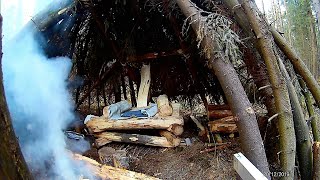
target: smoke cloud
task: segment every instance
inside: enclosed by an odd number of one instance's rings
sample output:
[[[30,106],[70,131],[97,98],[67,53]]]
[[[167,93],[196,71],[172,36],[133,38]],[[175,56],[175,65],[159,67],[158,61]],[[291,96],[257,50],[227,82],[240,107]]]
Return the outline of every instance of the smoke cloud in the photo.
[[[3,68],[5,92],[15,131],[19,139],[23,154],[27,162],[29,167],[32,171],[41,173],[46,172],[47,179],[79,179],[79,176],[85,174],[77,167],[80,163],[75,163],[69,157],[65,149],[66,145],[63,131],[66,127],[74,118],[72,101],[67,88],[67,80],[71,65],[70,59],[63,57],[57,57],[49,60],[42,51],[34,35],[34,28],[31,26],[26,26],[26,19],[31,20],[30,13],[34,15],[45,8],[52,1],[34,0],[27,1],[19,0],[10,0],[3,3],[4,35],[3,54]],[[54,9],[58,6],[52,6]],[[20,32],[23,28],[23,33]]]

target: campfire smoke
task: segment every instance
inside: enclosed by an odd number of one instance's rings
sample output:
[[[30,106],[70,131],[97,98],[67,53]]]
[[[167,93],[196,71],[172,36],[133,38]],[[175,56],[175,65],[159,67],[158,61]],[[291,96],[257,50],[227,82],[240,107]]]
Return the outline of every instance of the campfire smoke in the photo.
[[[49,3],[60,4],[56,1],[33,0],[29,1],[19,0],[11,1],[4,1],[2,5],[4,21],[4,43],[3,66],[5,92],[15,131],[19,139],[23,154],[27,162],[30,169],[34,172],[41,173],[45,172],[48,179],[78,179],[82,175],[86,175],[79,166],[80,163],[76,163],[70,158],[66,149],[65,136],[63,132],[69,122],[74,119],[72,100],[67,89],[67,80],[71,65],[70,59],[63,57],[59,57],[48,59],[43,53],[34,34],[34,27],[25,25],[25,20],[31,18],[26,11],[32,11],[34,15],[48,6]],[[23,33],[20,32],[23,28]]]

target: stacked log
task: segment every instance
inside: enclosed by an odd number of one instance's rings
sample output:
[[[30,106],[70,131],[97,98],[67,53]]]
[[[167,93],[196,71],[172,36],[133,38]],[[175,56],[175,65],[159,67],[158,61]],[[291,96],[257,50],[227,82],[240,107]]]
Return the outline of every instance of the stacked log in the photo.
[[[176,135],[181,135],[181,128],[183,128],[183,126],[184,122],[182,117],[174,117],[170,116],[164,117],[156,116],[156,117],[144,119],[133,118],[124,120],[113,120],[103,117],[93,117],[86,125],[91,133],[97,133],[102,132],[108,130],[131,130],[152,129],[156,129],[167,130],[172,132]]]
[[[235,115],[234,117],[230,109],[229,105],[223,104],[225,105],[208,105],[207,108],[207,116],[209,121],[208,126],[209,126],[209,130],[213,133],[222,133],[231,134],[239,131],[236,124],[237,118]]]
[[[229,106],[227,105],[208,105],[207,108],[207,115],[209,120],[213,120],[222,118],[230,116],[232,116],[232,113]]]
[[[179,145],[181,140],[178,136],[183,133],[183,129],[184,121],[182,116],[180,116],[179,112],[180,104],[172,104],[172,108],[168,101],[162,101],[160,104],[163,102],[167,105],[169,105],[171,109],[171,116],[167,116],[170,114],[165,112],[165,116],[162,116],[158,113],[155,117],[142,119],[137,118],[133,118],[122,120],[111,120],[106,116],[96,117],[92,117],[86,124],[87,127],[90,133],[92,133],[96,139],[96,146],[100,147],[105,145],[111,142],[119,142],[140,144],[153,146],[168,147],[175,147]],[[126,130],[145,130],[147,129],[155,129],[160,130],[159,135],[161,136],[155,136],[136,134],[131,134],[115,132],[113,131]],[[168,108],[165,109],[168,110]]]
[[[238,130],[236,124],[237,118],[233,116],[229,116],[218,120],[212,121],[209,122],[208,125],[212,133],[229,133],[229,134],[233,133],[238,132]]]

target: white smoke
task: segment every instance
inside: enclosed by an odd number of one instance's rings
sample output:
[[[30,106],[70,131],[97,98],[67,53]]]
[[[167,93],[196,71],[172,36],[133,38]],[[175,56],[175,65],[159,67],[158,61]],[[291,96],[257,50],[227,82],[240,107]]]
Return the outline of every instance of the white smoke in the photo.
[[[62,130],[66,128],[67,124],[74,119],[72,100],[67,89],[67,79],[71,66],[71,60],[65,57],[60,57],[49,59],[44,55],[34,36],[34,29],[25,27],[26,19],[31,19],[30,12],[34,15],[45,8],[49,3],[54,1],[32,0],[27,1],[21,0],[6,0],[3,4],[4,37],[3,52],[3,67],[5,92],[15,131],[19,139],[23,154],[28,164],[29,168],[39,172],[46,172],[48,177],[58,177],[58,179],[78,179],[83,172],[79,173],[79,167],[69,157],[65,149],[65,137]],[[26,14],[25,8],[29,9]],[[23,33],[19,32],[23,29]]]

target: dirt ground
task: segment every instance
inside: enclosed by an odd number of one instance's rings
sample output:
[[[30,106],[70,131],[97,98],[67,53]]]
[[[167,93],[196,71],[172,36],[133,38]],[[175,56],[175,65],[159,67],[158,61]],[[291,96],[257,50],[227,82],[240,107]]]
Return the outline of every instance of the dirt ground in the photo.
[[[199,141],[194,142],[191,146],[184,146],[173,148],[161,148],[127,144],[121,144],[115,143],[107,145],[107,147],[111,147],[117,150],[125,150],[130,161],[130,166],[129,170],[142,173],[163,179],[177,180],[194,179],[215,179],[219,180],[230,179],[235,179],[236,174],[233,168],[232,159],[233,154],[240,152],[238,138],[228,139],[224,142],[231,142],[227,147],[210,152],[206,152],[200,153],[200,151],[213,147],[208,147],[203,143]],[[96,160],[100,161],[99,156],[96,149],[92,149],[86,155]],[[112,160],[110,159],[106,164],[112,165]]]

